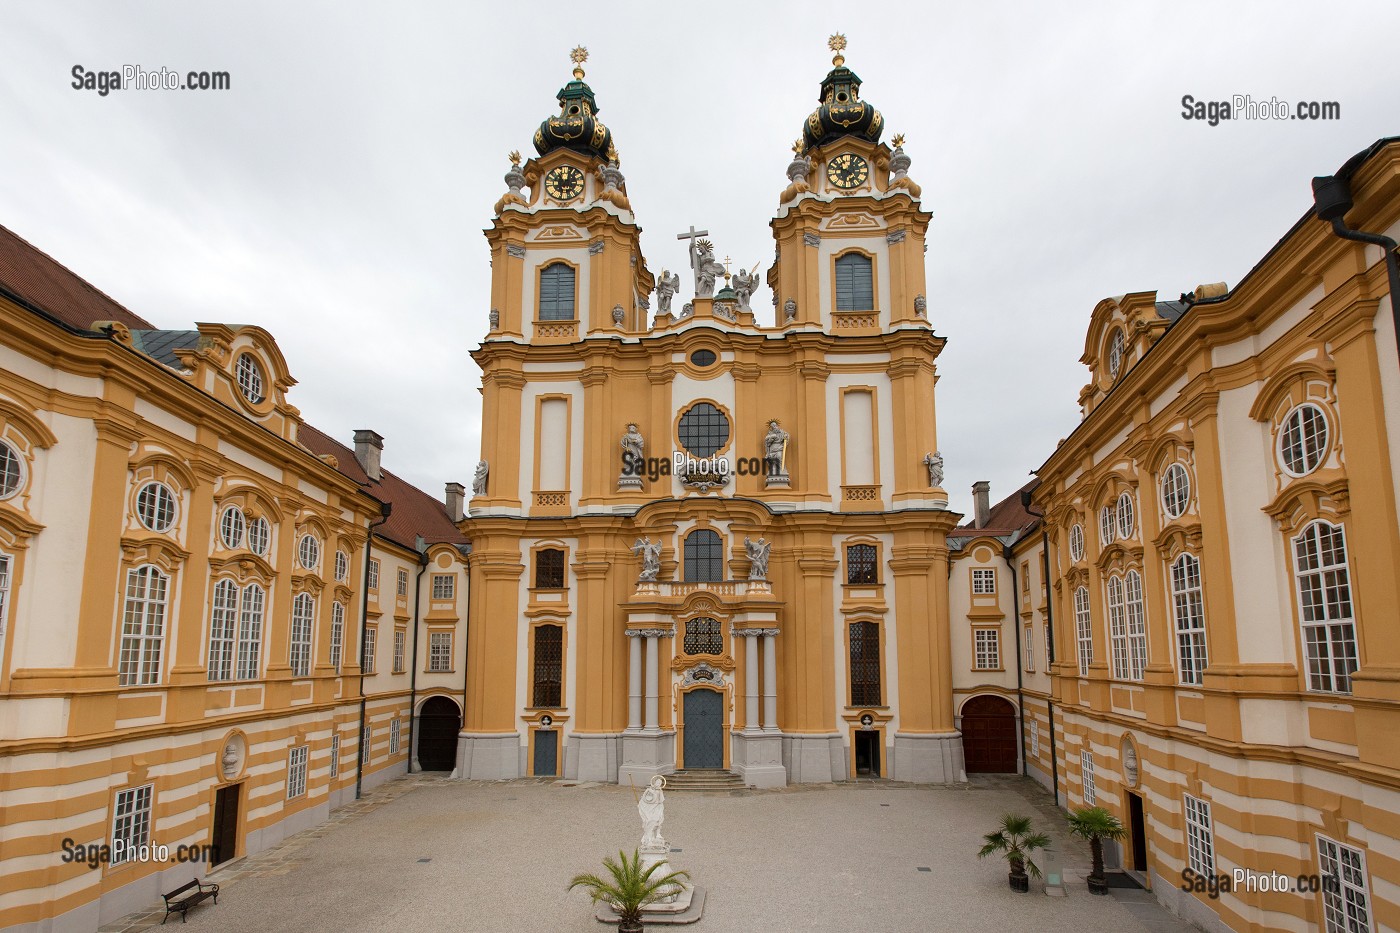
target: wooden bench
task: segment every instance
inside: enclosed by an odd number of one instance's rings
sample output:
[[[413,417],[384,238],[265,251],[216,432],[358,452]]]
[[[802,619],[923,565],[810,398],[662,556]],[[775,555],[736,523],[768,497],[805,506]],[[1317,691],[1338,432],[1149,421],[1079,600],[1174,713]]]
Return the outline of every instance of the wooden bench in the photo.
[[[196,878],[169,893],[163,894],[166,907],[166,914],[162,921],[163,926],[171,913],[179,911],[182,917],[182,923],[187,921],[187,913],[190,908],[211,897],[216,905],[220,885],[213,883],[202,883]]]

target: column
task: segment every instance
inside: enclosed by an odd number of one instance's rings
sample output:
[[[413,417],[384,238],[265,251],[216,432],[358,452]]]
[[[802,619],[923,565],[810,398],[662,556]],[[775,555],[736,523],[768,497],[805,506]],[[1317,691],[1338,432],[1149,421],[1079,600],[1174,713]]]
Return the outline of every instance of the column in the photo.
[[[629,686],[628,731],[638,731],[642,724],[642,654],[641,634],[628,631],[629,649]]]
[[[646,643],[645,696],[645,728],[647,732],[654,733],[658,731],[659,702],[658,697],[658,636],[650,631],[645,633]]]
[[[759,714],[759,663],[758,638],[749,632],[737,633],[745,638],[745,672],[746,676],[745,705],[745,731],[756,732],[760,729]]]
[[[764,667],[763,690],[764,716],[764,731],[777,732],[776,662],[775,641],[776,629],[766,629],[762,631],[763,637]]]

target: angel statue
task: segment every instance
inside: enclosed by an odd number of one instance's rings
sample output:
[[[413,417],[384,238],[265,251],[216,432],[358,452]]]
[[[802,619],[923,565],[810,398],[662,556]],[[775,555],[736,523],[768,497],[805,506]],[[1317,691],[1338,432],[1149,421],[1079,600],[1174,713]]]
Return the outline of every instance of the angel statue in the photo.
[[[717,276],[723,276],[726,271],[723,264],[715,260],[713,252],[713,244],[704,238],[691,243],[691,263],[695,276],[695,292],[697,298],[713,298]]]
[[[660,832],[660,828],[664,820],[664,795],[665,777],[656,774],[652,779],[638,802],[638,810],[643,824],[642,849],[665,849],[666,843]]]
[[[751,274],[742,269],[737,275],[733,276],[731,284],[737,298],[739,311],[751,311],[750,302],[751,296],[760,283],[758,266],[756,266]]]
[[[634,554],[639,554],[642,561],[642,568],[638,579],[638,583],[655,583],[660,569],[660,558],[662,547],[660,542],[652,542],[648,536],[637,540],[631,550]]]
[[[472,485],[472,489],[473,495],[485,495],[487,491],[487,485],[489,470],[489,462],[483,459],[477,465]]]
[[[772,545],[761,536],[757,541],[752,541],[746,536],[744,542],[746,554],[750,561],[749,579],[754,581],[767,580],[769,557]]]
[[[673,297],[680,285],[680,276],[663,269],[661,275],[657,280],[655,288],[658,300],[658,314],[669,314]]]

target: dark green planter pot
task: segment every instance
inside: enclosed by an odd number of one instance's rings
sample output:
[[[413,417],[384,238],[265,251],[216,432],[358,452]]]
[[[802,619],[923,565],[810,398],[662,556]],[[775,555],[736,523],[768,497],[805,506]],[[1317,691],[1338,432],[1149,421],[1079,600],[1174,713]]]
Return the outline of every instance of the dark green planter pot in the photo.
[[[1021,893],[1026,893],[1029,889],[1029,878],[1027,874],[1023,872],[1021,873],[1010,873],[1008,876],[1009,885],[1012,890]]]
[[[1109,888],[1105,879],[1101,878],[1096,878],[1092,875],[1087,878],[1088,888],[1091,894],[1098,895],[1107,895]]]

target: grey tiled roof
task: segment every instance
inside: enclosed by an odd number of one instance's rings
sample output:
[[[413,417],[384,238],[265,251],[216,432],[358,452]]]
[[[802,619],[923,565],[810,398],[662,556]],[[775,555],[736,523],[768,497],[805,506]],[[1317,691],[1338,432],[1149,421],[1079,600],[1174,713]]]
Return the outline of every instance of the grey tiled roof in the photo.
[[[181,364],[174,351],[196,346],[200,338],[200,333],[196,330],[132,330],[131,335],[135,348],[162,363],[173,368],[180,368]]]

